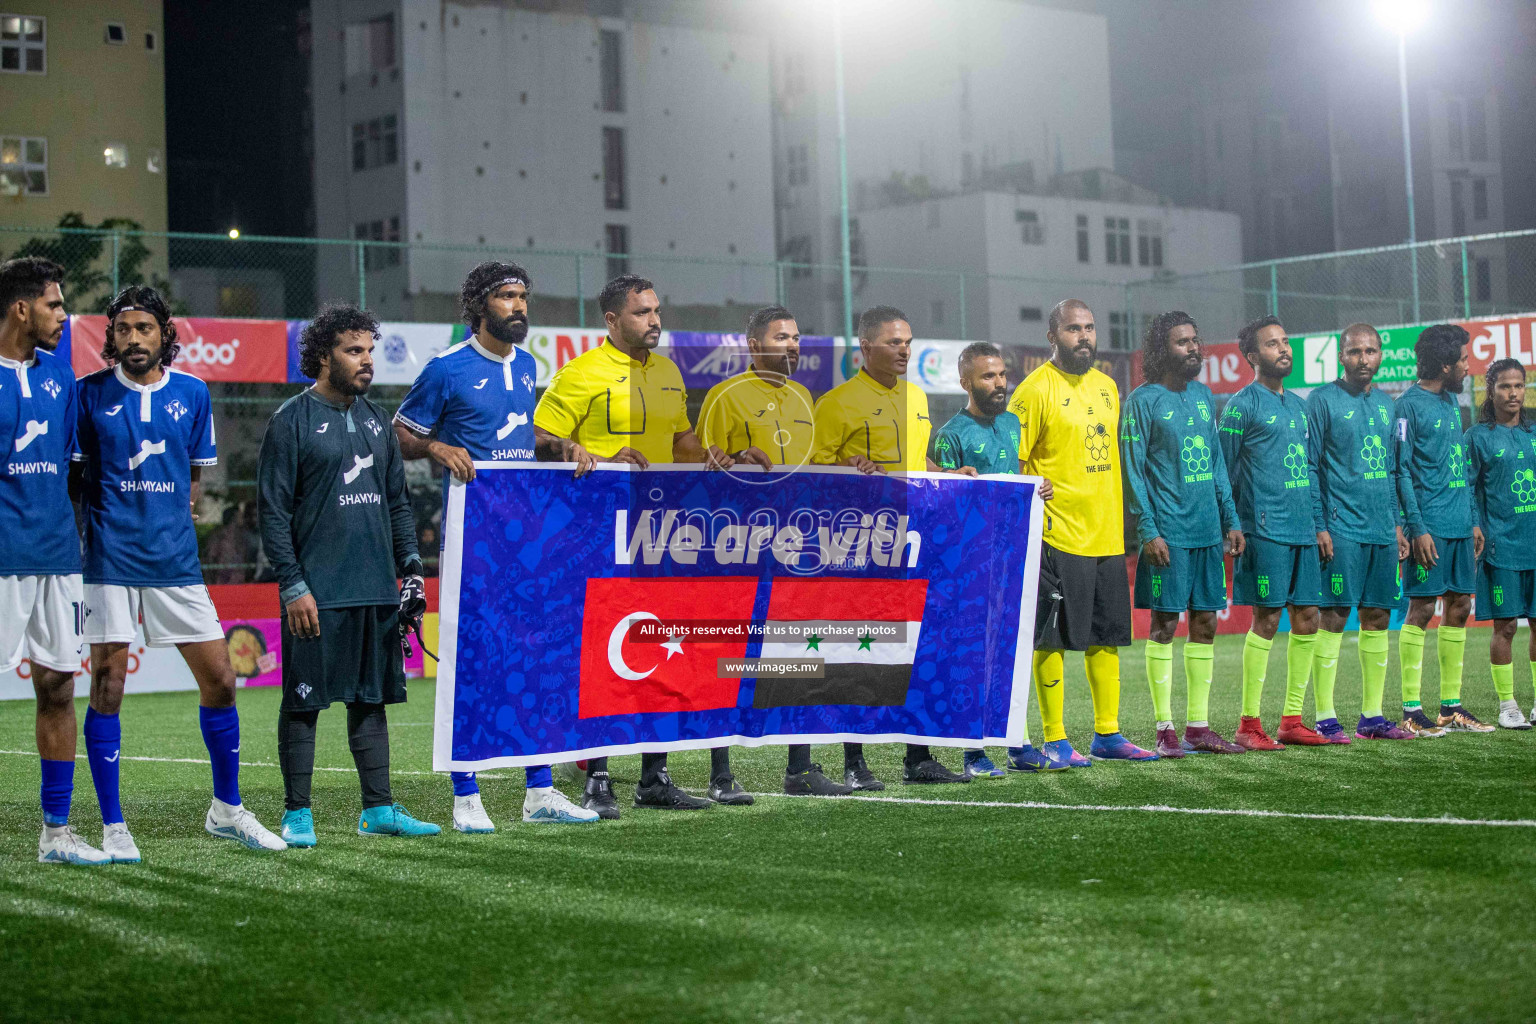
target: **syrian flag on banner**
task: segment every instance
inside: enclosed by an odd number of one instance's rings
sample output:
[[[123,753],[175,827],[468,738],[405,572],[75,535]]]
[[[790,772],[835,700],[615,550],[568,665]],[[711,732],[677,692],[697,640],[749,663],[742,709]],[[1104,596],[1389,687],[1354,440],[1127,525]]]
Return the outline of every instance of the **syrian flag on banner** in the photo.
[[[658,579],[588,578],[583,616],[578,717],[583,719],[614,715],[710,710],[736,706],[741,680],[717,678],[717,658],[744,658],[747,644],[746,638],[719,642],[681,640],[658,643],[633,643],[627,638],[631,625],[645,620],[751,620],[757,587],[756,578],[669,578]]]
[[[905,704],[920,632],[928,580],[878,580],[820,577],[813,579],[776,579],[772,585],[768,610],[769,630],[792,628],[799,639],[764,641],[760,657],[767,659],[822,659],[824,675],[821,679],[757,678],[754,708],[826,705],[897,706]]]

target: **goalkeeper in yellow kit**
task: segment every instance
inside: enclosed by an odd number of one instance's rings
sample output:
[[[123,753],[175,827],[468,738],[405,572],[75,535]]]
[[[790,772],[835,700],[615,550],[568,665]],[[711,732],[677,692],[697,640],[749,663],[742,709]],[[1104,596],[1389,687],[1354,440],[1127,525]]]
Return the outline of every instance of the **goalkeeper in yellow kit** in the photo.
[[[1118,720],[1120,681],[1118,648],[1132,643],[1131,611],[1124,557],[1122,488],[1118,438],[1119,400],[1116,382],[1093,366],[1097,351],[1094,317],[1084,301],[1068,298],[1051,310],[1047,330],[1053,358],[1030,374],[1016,390],[1008,406],[1021,422],[1019,453],[1021,472],[1051,479],[1055,493],[1045,504],[1034,678],[1044,732],[1044,755],[1069,767],[1089,767],[1093,762],[1077,753],[1066,739],[1063,717],[1064,651],[1083,651],[1094,708],[1094,737],[1089,753],[1094,760],[1154,760],[1158,756],[1133,744],[1120,734]]]

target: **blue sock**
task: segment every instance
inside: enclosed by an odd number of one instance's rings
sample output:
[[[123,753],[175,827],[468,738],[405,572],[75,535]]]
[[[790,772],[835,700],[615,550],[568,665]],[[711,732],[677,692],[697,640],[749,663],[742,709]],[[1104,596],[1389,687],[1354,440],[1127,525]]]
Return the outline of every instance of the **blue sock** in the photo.
[[[471,772],[451,772],[453,792],[456,797],[473,795],[480,792],[475,773]]]
[[[552,786],[552,772],[550,766],[529,766],[525,769],[526,779],[526,787],[531,788],[547,788]]]
[[[119,716],[102,714],[88,707],[85,716],[83,730],[88,763],[104,825],[124,822],[120,801],[120,756],[121,728]]]
[[[55,827],[66,825],[69,819],[75,764],[73,760],[63,761],[41,759],[41,778],[40,799],[45,824]]]
[[[240,806],[242,802],[239,786],[240,723],[236,707],[232,705],[226,708],[199,707],[201,731],[211,760],[214,795],[219,801],[232,806]]]

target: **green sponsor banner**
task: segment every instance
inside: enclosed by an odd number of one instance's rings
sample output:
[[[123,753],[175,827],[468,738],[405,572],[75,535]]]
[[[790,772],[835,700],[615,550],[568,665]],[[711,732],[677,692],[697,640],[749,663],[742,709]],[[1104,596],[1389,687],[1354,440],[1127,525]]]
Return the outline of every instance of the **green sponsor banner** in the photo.
[[[1293,370],[1284,383],[1287,388],[1310,388],[1334,381],[1340,377],[1339,349],[1340,333],[1332,333],[1290,338],[1293,354]],[[1416,364],[1413,345],[1419,334],[1428,324],[1382,329],[1383,360],[1375,381],[1379,383],[1396,382],[1412,382],[1415,378]]]

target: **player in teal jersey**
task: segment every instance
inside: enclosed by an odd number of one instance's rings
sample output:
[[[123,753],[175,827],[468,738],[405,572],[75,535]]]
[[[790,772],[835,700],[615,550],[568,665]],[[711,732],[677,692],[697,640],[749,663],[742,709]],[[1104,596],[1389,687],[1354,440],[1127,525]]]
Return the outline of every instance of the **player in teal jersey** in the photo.
[[[1218,611],[1227,608],[1224,554],[1241,555],[1245,546],[1222,453],[1216,441],[1215,401],[1209,388],[1196,380],[1204,361],[1197,326],[1188,314],[1177,310],[1153,317],[1143,341],[1143,384],[1132,392],[1125,406],[1120,438],[1127,483],[1127,508],[1136,522],[1140,546],[1135,581],[1135,605],[1151,609],[1151,630],[1145,650],[1146,668],[1154,705],[1158,755],[1181,759],[1187,752],[1242,753],[1245,748],[1221,737],[1209,727],[1208,712]],[[1185,736],[1181,742],[1172,722],[1173,641],[1181,616],[1189,611],[1189,638],[1184,647],[1187,699]]]
[[[1315,389],[1307,400],[1310,468],[1320,488],[1325,527],[1317,536],[1322,567],[1321,628],[1317,636],[1314,661],[1317,731],[1333,744],[1350,744],[1350,734],[1338,721],[1333,701],[1338,659],[1350,610],[1359,607],[1358,653],[1362,675],[1362,709],[1354,736],[1364,739],[1414,739],[1414,733],[1386,720],[1382,712],[1391,610],[1402,603],[1401,561],[1407,554],[1389,449],[1393,400],[1372,385],[1382,360],[1382,340],[1373,326],[1359,322],[1344,329],[1339,342],[1343,377]]]
[[[931,458],[943,470],[978,474],[1018,474],[1020,427],[1018,417],[1007,409],[1009,398],[1007,369],[1000,349],[991,343],[979,342],[967,346],[959,356],[960,381],[970,397],[967,408],[957,413],[934,434]],[[1024,772],[1064,770],[1071,766],[1050,758],[1033,747],[1026,732],[1023,746],[1009,749],[1009,770]],[[964,753],[964,773],[969,777],[1000,777],[1004,774],[981,749],[970,749]],[[1041,490],[1042,500],[1051,497],[1048,480]]]
[[[1462,391],[1468,371],[1467,330],[1453,324],[1436,324],[1422,331],[1415,345],[1417,383],[1401,395],[1396,404],[1397,489],[1411,546],[1411,558],[1403,563],[1405,590],[1410,599],[1408,617],[1398,637],[1405,727],[1425,736],[1433,728],[1472,732],[1493,732],[1460,704],[1466,627],[1475,588],[1475,560],[1482,555],[1482,536],[1474,532],[1471,495],[1466,478],[1466,456],[1457,397]],[[1431,721],[1420,702],[1425,631],[1443,598],[1444,616],[1437,632],[1437,658],[1440,669],[1440,705],[1438,721]]]
[[[1317,536],[1323,529],[1321,503],[1308,466],[1306,404],[1282,385],[1292,366],[1292,352],[1285,330],[1276,317],[1268,316],[1249,323],[1239,334],[1239,348],[1256,371],[1257,379],[1234,397],[1223,413],[1219,437],[1231,478],[1235,502],[1247,544],[1234,572],[1234,603],[1252,606],[1253,622],[1244,645],[1242,716],[1234,740],[1251,750],[1280,750],[1286,742],[1324,746],[1328,741],[1301,722],[1301,711],[1310,672],[1317,627],[1320,590]],[[1259,716],[1269,654],[1283,609],[1290,608],[1286,696],[1278,743],[1264,732]]]
[[[1527,722],[1514,698],[1512,644],[1521,616],[1532,627],[1528,658],[1536,682],[1536,432],[1524,406],[1526,382],[1524,365],[1514,359],[1501,359],[1490,365],[1486,379],[1486,394],[1477,423],[1465,434],[1476,532],[1483,537],[1483,553],[1478,565],[1476,599],[1478,618],[1494,620],[1490,652],[1491,672],[1500,703],[1498,725],[1510,729],[1530,729],[1536,721],[1536,706]]]

